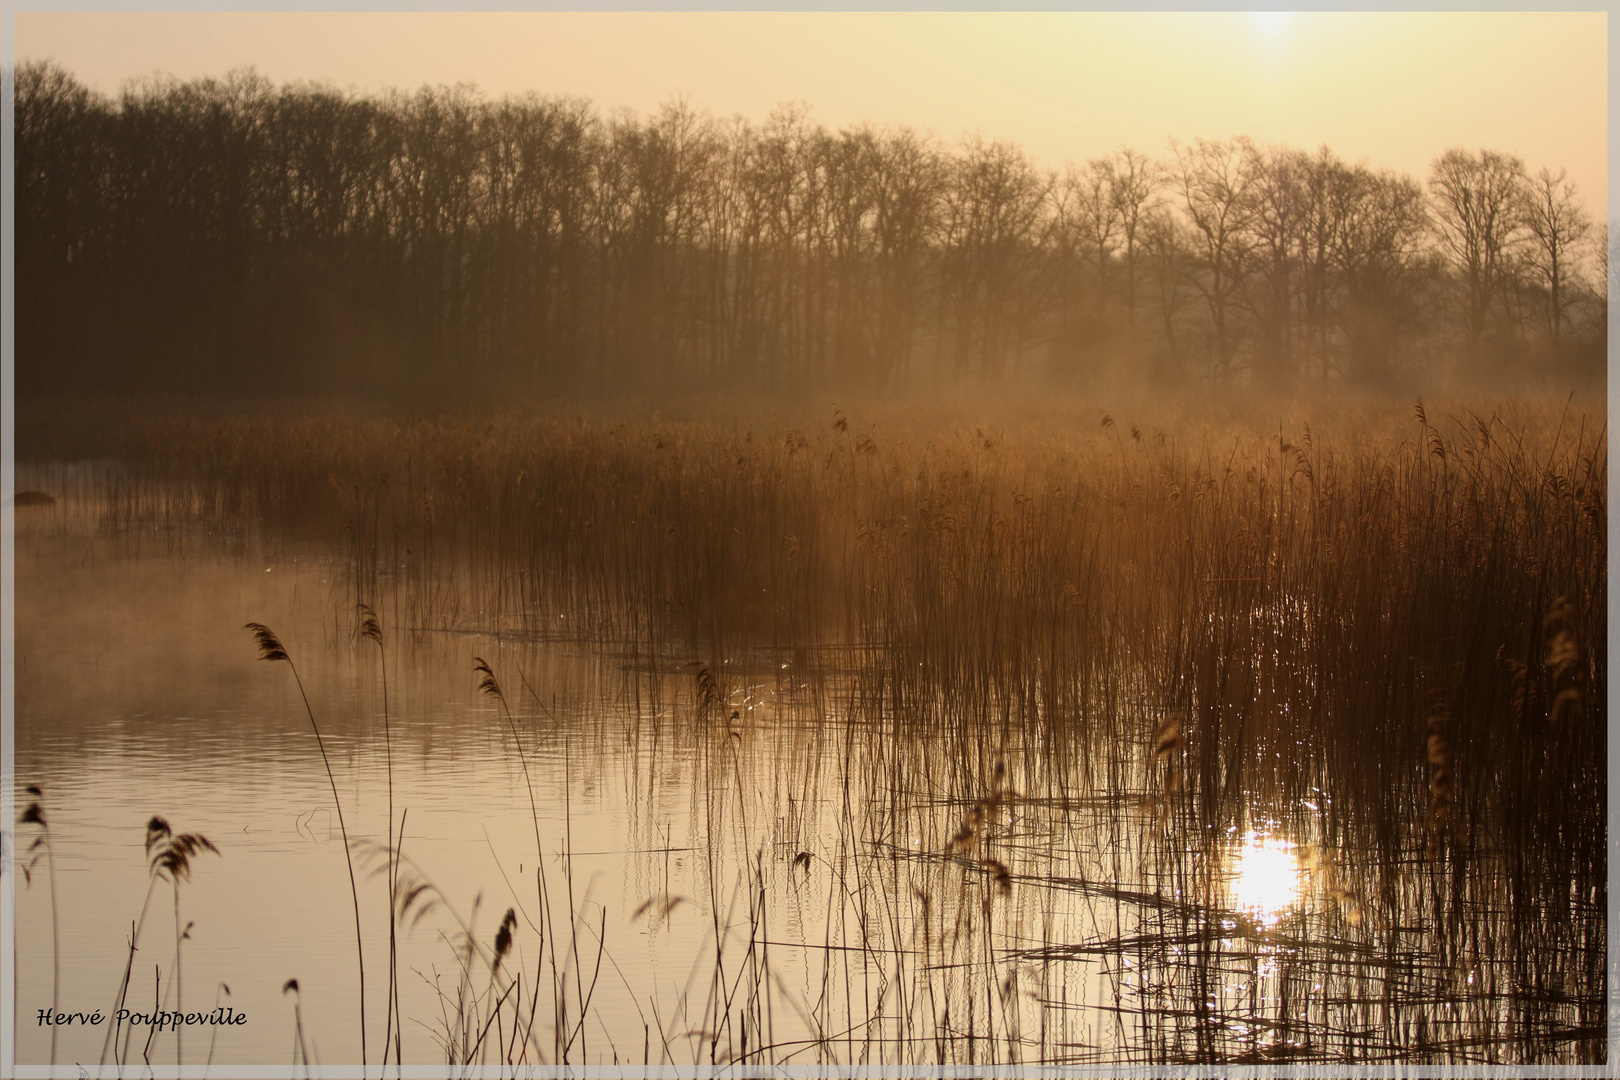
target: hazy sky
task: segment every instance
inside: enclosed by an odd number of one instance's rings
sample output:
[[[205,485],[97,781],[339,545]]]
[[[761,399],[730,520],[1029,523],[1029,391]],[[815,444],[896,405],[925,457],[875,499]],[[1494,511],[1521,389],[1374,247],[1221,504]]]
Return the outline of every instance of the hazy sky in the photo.
[[[491,96],[531,90],[588,97],[601,107],[649,112],[676,92],[710,113],[762,119],[780,102],[801,101],[833,129],[866,121],[930,129],[948,143],[973,131],[1019,143],[1046,166],[1096,156],[1124,143],[1158,155],[1169,139],[1242,135],[1310,149],[1325,142],[1345,158],[1425,175],[1430,161],[1448,146],[1488,147],[1519,153],[1531,167],[1564,166],[1595,210],[1606,189],[1607,27],[1606,13],[1338,13],[1293,14],[915,13],[262,13],[216,14],[16,13],[17,58],[52,58],[99,90],[115,91],[129,78],[159,71],[189,78],[251,65],[273,80],[323,80],[365,91],[471,81]]]

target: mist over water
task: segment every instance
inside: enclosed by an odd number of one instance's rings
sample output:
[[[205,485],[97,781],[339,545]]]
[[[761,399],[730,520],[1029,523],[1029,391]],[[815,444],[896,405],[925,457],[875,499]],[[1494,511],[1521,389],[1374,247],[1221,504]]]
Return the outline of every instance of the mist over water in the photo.
[[[130,430],[120,462],[24,466],[18,482],[56,500],[18,510],[18,778],[43,789],[63,946],[62,1008],[108,1009],[129,966],[131,1003],[148,1006],[175,992],[173,885],[153,879],[141,841],[152,814],[214,843],[180,884],[185,1008],[227,1003],[252,1017],[245,1027],[184,1035],[185,1062],[293,1063],[299,1017],[312,1060],[360,1060],[355,920],[331,788],[288,665],[260,662],[245,622],[270,625],[296,664],[322,733],[355,857],[365,965],[367,1057],[377,1065],[387,1015],[389,774],[405,892],[425,884],[397,923],[404,1061],[762,1063],[1590,1062],[1604,1053],[1604,437],[1587,402],[1383,407],[1209,426],[1166,411],[1109,412],[1056,402],[961,422],[959,412],[846,403],[799,427],[746,414],[406,419],[338,413],[150,423]],[[22,1019],[53,993],[48,868],[39,861],[18,897]],[[59,1029],[58,1061],[96,1061],[103,1033]],[[20,1022],[19,1062],[49,1060],[49,1029]],[[389,681],[386,732],[378,644],[362,636],[362,603],[377,611]],[[155,899],[132,963],[127,936],[150,886]],[[502,696],[480,693],[477,657],[487,661]],[[151,1041],[153,1062],[175,1060],[171,1032]],[[112,1058],[141,1063],[145,1031]]]
[[[1559,167],[1533,169],[1509,148],[1453,146],[1417,175],[1225,133],[1050,167],[992,132],[951,143],[906,127],[826,127],[799,105],[727,120],[681,98],[645,117],[533,94],[489,100],[466,86],[368,94],[260,78],[147,79],[105,96],[53,62],[14,69],[17,176],[17,779],[18,1061],[126,1073],[154,1065],[537,1067],[660,1064],[725,1069],[969,1065],[1595,1064],[1606,1053],[1607,231]],[[108,1013],[234,1008],[247,1023],[173,1031],[36,1024],[40,1009]]]

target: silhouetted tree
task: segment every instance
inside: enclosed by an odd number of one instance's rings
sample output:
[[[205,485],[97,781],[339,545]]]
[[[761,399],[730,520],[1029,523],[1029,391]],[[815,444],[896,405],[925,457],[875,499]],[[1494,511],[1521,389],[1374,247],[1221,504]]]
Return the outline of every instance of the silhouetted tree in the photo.
[[[1209,316],[1206,350],[1208,375],[1221,383],[1233,379],[1245,327],[1241,324],[1237,302],[1252,244],[1253,189],[1257,167],[1257,151],[1248,139],[1239,138],[1228,141],[1197,140],[1191,147],[1172,145],[1176,156],[1175,187],[1190,230],[1185,244],[1187,280],[1203,299]]]
[[[1368,386],[1385,386],[1398,365],[1401,336],[1417,327],[1422,312],[1424,256],[1421,246],[1428,225],[1421,190],[1413,180],[1386,172],[1376,173],[1364,167],[1338,167],[1332,190],[1334,231],[1330,249],[1333,268],[1338,272],[1341,298],[1339,322],[1343,332],[1346,378]]]
[[[953,369],[959,376],[973,373],[994,378],[1004,376],[1034,335],[1027,316],[1045,305],[1038,279],[1039,264],[1035,254],[1042,240],[1043,210],[1051,179],[1040,176],[1023,152],[1009,144],[972,139],[965,146],[963,156],[957,160],[946,196],[941,281],[941,325],[949,335]]]
[[[1514,248],[1519,237],[1522,206],[1520,193],[1524,175],[1523,162],[1511,155],[1485,150],[1475,153],[1453,147],[1434,161],[1429,181],[1439,242],[1458,273],[1460,301],[1467,344],[1472,359],[1477,363],[1493,315],[1503,311],[1510,282]]]
[[[1518,214],[1534,241],[1527,246],[1529,265],[1537,283],[1546,290],[1546,322],[1552,345],[1555,350],[1562,344],[1564,318],[1571,301],[1571,283],[1579,274],[1579,252],[1592,233],[1592,220],[1577,202],[1575,188],[1561,168],[1556,174],[1543,167],[1534,177],[1525,177]]]
[[[1028,377],[1044,355],[1049,375],[1083,381],[1123,372],[1287,389],[1308,372],[1325,384],[1415,378],[1439,353],[1566,356],[1568,371],[1600,369],[1607,267],[1572,184],[1551,169],[1529,178],[1516,157],[1453,149],[1436,160],[1426,191],[1408,178],[1241,139],[1174,145],[1163,162],[1126,148],[1049,175],[1013,145],[974,139],[949,152],[908,129],[828,131],[801,104],[779,108],[763,123],[717,121],[678,98],[651,115],[600,115],[580,100],[522,95],[489,102],[467,85],[365,96],[318,84],[274,85],[248,70],[215,79],[135,81],[114,97],[92,93],[54,64],[25,62],[15,70],[19,389],[24,392],[248,394],[324,391],[412,396],[522,391],[626,392],[719,385],[917,387],[954,379]]]
[[[1139,346],[1138,327],[1139,267],[1147,222],[1163,180],[1163,169],[1147,156],[1123,147],[1110,158],[1110,192],[1120,221],[1122,273],[1121,297],[1125,316],[1127,351],[1134,355]]]
[[[1275,149],[1252,153],[1245,211],[1252,242],[1246,252],[1250,264],[1245,299],[1255,330],[1255,346],[1251,378],[1259,384],[1288,390],[1293,386],[1299,368],[1294,346],[1296,298],[1302,287],[1301,265],[1305,255],[1307,217],[1310,211],[1307,184],[1310,161],[1299,151]]]
[[[909,379],[922,327],[930,254],[940,237],[943,196],[948,183],[948,172],[940,154],[915,132],[904,129],[884,136],[873,145],[872,179],[875,280],[873,352],[881,383]]]

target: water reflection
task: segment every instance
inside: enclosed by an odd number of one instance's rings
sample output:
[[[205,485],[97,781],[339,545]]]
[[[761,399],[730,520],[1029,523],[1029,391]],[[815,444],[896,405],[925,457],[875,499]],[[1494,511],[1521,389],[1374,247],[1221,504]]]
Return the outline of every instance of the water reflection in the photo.
[[[1297,793],[1249,790],[1230,804],[1253,829],[1195,828],[1191,791],[1168,783],[1151,829],[1141,821],[1140,747],[1127,743],[1093,782],[1082,731],[947,724],[927,698],[908,727],[877,693],[861,697],[855,661],[773,654],[714,661],[710,694],[682,657],[576,650],[466,625],[422,628],[388,608],[389,639],[393,801],[409,811],[405,852],[491,948],[504,909],[518,911],[510,967],[543,989],[534,1060],[822,1064],[984,1062],[986,1054],[1066,1065],[1463,1059],[1516,1014],[1520,1042],[1487,1051],[1506,1059],[1564,1060],[1599,1048],[1601,1000],[1545,997],[1538,1013],[1502,994],[1504,964],[1459,940],[1442,950],[1424,923],[1441,868],[1397,844],[1383,860],[1364,836],[1336,841]],[[186,888],[185,1004],[205,1004],[222,984],[252,1023],[221,1035],[214,1064],[285,1062],[296,1019],[280,987],[296,976],[316,1059],[358,1062],[357,980],[348,881],[302,704],[283,670],[254,662],[243,622],[266,620],[298,653],[326,737],[351,833],[374,844],[390,835],[380,692],[372,651],[355,649],[344,582],[321,562],[188,559],[30,533],[19,554],[18,778],[44,784],[62,867],[60,899],[39,883],[18,890],[20,1002],[51,1000],[53,904],[61,903],[65,1003],[104,1004],[129,963],[128,935],[149,881],[139,828],[155,812],[223,848]],[[460,926],[441,911],[400,935],[405,1064],[445,1060],[439,973],[455,991]],[[475,690],[473,656],[488,656],[512,695],[529,766],[519,768],[505,718]],[[389,947],[384,883],[361,874],[367,965]],[[1471,912],[1487,942],[1507,940],[1500,895],[1483,891]],[[153,932],[139,952],[145,994],[173,950]],[[48,1060],[49,1030],[22,1025],[18,1060]],[[62,1060],[98,1060],[101,1040],[63,1031]],[[385,967],[367,966],[367,1018],[384,1014]],[[1154,722],[1122,705],[1107,723],[1148,734]],[[154,1044],[153,1062],[176,1060],[178,1041]],[[540,926],[567,969],[553,978]]]
[[[1276,926],[1300,903],[1302,891],[1302,872],[1295,844],[1261,831],[1249,830],[1235,847],[1232,856],[1232,890],[1234,907],[1250,916],[1258,926],[1269,929]]]

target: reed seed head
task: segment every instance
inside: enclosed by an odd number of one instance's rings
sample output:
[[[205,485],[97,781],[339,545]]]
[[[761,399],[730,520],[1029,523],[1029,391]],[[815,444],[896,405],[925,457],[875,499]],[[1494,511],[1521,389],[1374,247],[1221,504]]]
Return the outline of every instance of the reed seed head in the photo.
[[[509,907],[503,917],[494,939],[494,959],[493,966],[498,967],[511,947],[517,922],[514,909]]]
[[[261,623],[248,623],[243,627],[254,635],[255,643],[259,651],[259,659],[269,661],[290,661],[290,657],[274,632]]]
[[[716,679],[712,672],[704,665],[699,665],[696,675],[698,693],[701,705],[706,707],[720,704],[722,696]]]
[[[151,857],[151,873],[176,882],[190,879],[191,859],[202,852],[210,852],[219,856],[219,849],[202,834],[179,834],[154,842],[153,835],[149,824],[148,839],[148,852]],[[162,821],[154,818],[154,822]]]
[[[145,849],[147,856],[150,857],[154,847],[167,840],[171,834],[171,830],[167,821],[159,816],[153,816],[149,821],[146,828]]]
[[[504,701],[504,696],[500,686],[489,664],[481,657],[475,657],[475,673],[482,675],[477,689],[484,694]]]
[[[361,603],[359,607],[361,618],[359,630],[361,636],[375,641],[380,647],[383,643],[379,620],[374,610],[369,605]]]
[[[687,901],[687,897],[670,895],[666,893],[649,898],[639,905],[631,915],[632,920],[637,919],[651,912],[650,926],[655,927],[667,919],[676,908]]]

